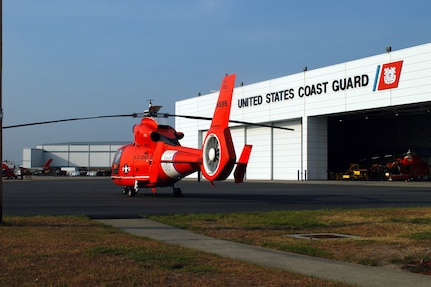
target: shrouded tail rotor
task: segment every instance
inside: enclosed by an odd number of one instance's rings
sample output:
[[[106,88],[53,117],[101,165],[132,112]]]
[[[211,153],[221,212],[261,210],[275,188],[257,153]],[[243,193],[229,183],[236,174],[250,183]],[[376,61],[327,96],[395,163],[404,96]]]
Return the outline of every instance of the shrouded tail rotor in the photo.
[[[220,165],[220,156],[221,152],[220,147],[220,143],[219,138],[214,134],[210,134],[212,135],[209,135],[203,147],[203,162],[204,168],[208,175],[212,176],[215,172],[216,173]]]
[[[205,139],[202,150],[202,165],[201,170],[204,176],[210,181],[225,180],[231,172],[236,162],[236,156],[229,128],[225,128],[224,130],[213,131],[209,131]]]

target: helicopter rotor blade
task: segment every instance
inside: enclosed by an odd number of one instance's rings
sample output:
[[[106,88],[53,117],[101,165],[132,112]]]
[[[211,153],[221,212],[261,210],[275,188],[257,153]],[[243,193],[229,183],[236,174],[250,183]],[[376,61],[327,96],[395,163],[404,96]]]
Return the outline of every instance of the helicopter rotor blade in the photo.
[[[131,114],[107,115],[100,116],[84,117],[72,118],[56,120],[36,122],[30,123],[20,124],[14,125],[4,126],[3,129],[16,128],[22,127],[39,125],[55,123],[64,122],[83,120],[99,119],[104,118],[128,117],[132,117],[134,118],[139,117],[143,117],[147,114],[143,113],[133,113]],[[294,129],[285,127],[250,122],[234,120],[229,120],[229,122],[254,126],[272,128],[290,131],[294,131]],[[208,117],[182,115],[180,115],[165,113],[159,113],[156,115],[163,117],[178,117],[190,119],[203,120],[212,120],[212,118]]]
[[[250,125],[255,126],[271,128],[286,130],[290,131],[294,131],[294,129],[285,127],[271,125],[256,123],[249,122],[243,121],[233,120],[229,120],[229,122],[234,123]],[[193,116],[182,115],[168,114],[161,114],[165,117],[178,117],[190,119],[205,120],[211,120],[213,119],[209,117]]]
[[[47,121],[37,122],[22,124],[12,125],[8,126],[4,126],[3,129],[14,128],[30,126],[47,124],[54,123],[65,122],[72,121],[85,120],[96,119],[105,118],[126,117],[136,117],[139,115],[135,113],[131,114],[113,115],[96,116],[90,117],[84,117],[72,118],[56,120]]]

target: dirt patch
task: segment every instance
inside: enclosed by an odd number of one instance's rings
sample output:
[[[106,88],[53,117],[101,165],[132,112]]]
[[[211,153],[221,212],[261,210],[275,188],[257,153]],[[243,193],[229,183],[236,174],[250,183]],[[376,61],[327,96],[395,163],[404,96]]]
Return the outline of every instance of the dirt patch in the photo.
[[[402,268],[411,272],[416,273],[427,275],[431,275],[431,260],[410,260],[412,261],[405,262],[402,266]]]

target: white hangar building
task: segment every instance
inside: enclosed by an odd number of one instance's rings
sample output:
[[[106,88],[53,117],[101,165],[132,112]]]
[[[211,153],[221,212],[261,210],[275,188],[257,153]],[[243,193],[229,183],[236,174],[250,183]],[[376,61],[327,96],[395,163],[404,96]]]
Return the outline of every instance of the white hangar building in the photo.
[[[56,167],[76,167],[85,168],[89,170],[102,169],[108,169],[110,168],[117,149],[128,142],[117,141],[113,142],[69,142],[65,143],[43,144],[38,145],[34,148],[23,148],[23,166],[29,168],[42,167],[49,159],[53,159],[51,166]]]
[[[253,148],[247,170],[247,179],[266,180],[322,180],[330,178],[330,172],[346,171],[350,164],[363,159],[391,154],[401,154],[409,149],[419,154],[429,163],[431,159],[431,43],[392,52],[388,46],[387,53],[313,70],[308,70],[295,74],[247,85],[237,85],[234,91],[231,113],[232,120],[266,124],[292,128],[294,132],[248,125],[231,124],[231,132],[238,158],[244,143],[252,144]],[[215,108],[218,92],[208,94],[176,102],[176,114],[212,117]],[[183,146],[200,147],[205,134],[209,127],[210,122],[180,118],[176,118],[175,123],[176,130],[183,132],[186,136],[180,141]]]

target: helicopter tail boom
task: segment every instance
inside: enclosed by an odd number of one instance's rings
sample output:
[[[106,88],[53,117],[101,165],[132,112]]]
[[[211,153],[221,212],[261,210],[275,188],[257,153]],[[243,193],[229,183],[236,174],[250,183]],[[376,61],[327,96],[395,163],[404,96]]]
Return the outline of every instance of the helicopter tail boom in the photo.
[[[155,154],[160,155],[153,158],[153,163],[150,172],[150,176],[148,186],[162,186],[161,182],[165,182],[168,185],[198,170],[200,162],[200,150],[186,147],[173,147],[162,142],[158,142]]]

